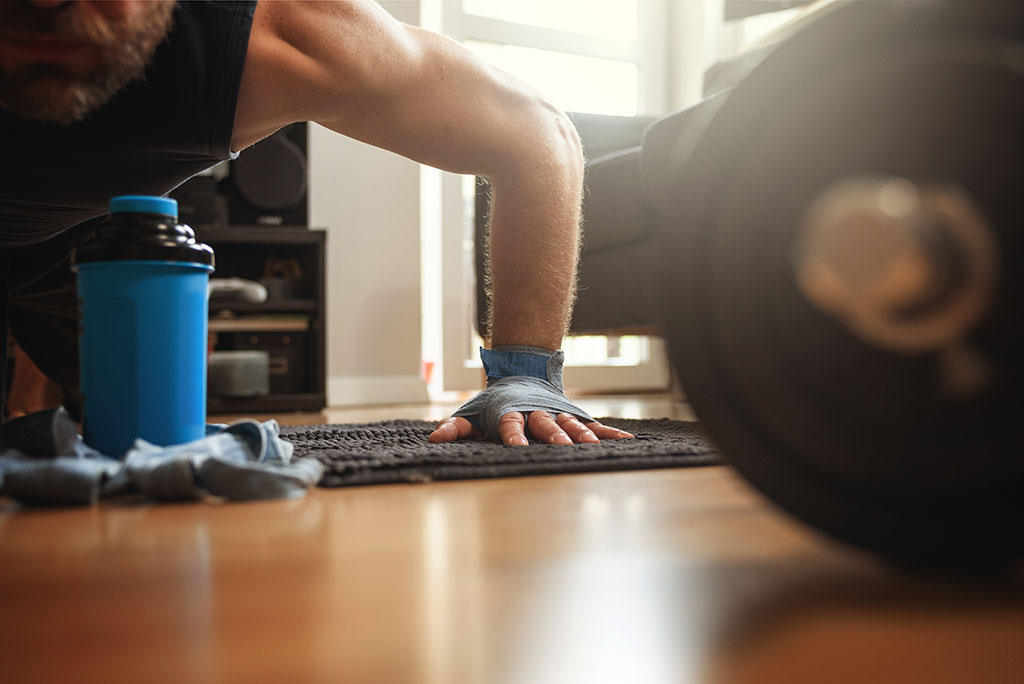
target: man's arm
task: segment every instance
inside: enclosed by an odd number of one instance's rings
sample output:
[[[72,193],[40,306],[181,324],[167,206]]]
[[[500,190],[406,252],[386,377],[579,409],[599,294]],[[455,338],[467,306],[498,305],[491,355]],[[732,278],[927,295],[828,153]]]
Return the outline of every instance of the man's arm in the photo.
[[[292,121],[312,120],[342,134],[444,170],[487,177],[492,183],[491,246],[493,345],[525,345],[554,350],[560,346],[570,314],[575,289],[583,166],[580,142],[571,121],[529,86],[487,65],[456,42],[427,31],[399,23],[373,2],[271,2],[258,5],[237,108],[232,147],[240,150]],[[588,430],[573,419],[532,419],[530,427],[542,439],[566,432],[558,425],[565,422],[573,438],[586,439]],[[453,438],[469,433],[462,421],[444,423],[444,435]],[[522,415],[516,428],[514,415],[503,436],[522,436]]]
[[[580,144],[572,123],[527,85],[488,66],[451,39],[398,22],[372,2],[263,3],[258,6],[236,117],[233,147],[239,150],[286,123],[310,119],[342,134],[444,170],[482,176],[491,180],[493,196],[491,237],[493,292],[493,345],[520,344],[557,350],[565,331],[574,293],[583,162]]]

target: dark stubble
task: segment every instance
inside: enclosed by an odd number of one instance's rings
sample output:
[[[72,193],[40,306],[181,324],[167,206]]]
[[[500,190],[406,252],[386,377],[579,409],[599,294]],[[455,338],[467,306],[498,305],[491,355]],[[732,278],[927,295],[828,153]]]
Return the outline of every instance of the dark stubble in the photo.
[[[129,21],[115,22],[105,18],[81,14],[73,4],[57,10],[45,10],[23,2],[0,4],[0,29],[11,32],[22,30],[85,43],[96,58],[91,66],[40,63],[15,66],[0,64],[0,105],[22,118],[65,125],[82,120],[106,103],[127,84],[142,77],[158,45],[170,32],[175,4],[173,0],[145,3],[143,12]]]

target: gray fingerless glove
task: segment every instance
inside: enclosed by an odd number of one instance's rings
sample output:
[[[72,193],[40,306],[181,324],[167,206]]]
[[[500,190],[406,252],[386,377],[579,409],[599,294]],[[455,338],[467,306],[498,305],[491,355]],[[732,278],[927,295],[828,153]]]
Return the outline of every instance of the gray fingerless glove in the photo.
[[[564,353],[529,346],[511,345],[488,350],[481,347],[480,351],[487,378],[487,387],[452,415],[467,419],[488,438],[496,438],[498,421],[503,414],[513,411],[527,413],[536,410],[545,410],[555,416],[559,413],[568,413],[588,422],[594,419],[570,402],[564,395],[562,380]]]

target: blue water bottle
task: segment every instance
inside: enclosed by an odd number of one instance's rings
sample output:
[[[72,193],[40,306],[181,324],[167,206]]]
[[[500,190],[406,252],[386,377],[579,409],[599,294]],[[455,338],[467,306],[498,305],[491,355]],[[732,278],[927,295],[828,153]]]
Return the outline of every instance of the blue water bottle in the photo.
[[[122,457],[137,437],[158,445],[178,444],[201,438],[205,435],[208,281],[215,264],[212,248],[196,241],[192,228],[177,223],[177,201],[165,197],[119,196],[110,201],[111,220],[72,254],[72,269],[76,271],[81,321],[79,339],[81,388],[83,396],[83,434],[85,442],[108,456]]]

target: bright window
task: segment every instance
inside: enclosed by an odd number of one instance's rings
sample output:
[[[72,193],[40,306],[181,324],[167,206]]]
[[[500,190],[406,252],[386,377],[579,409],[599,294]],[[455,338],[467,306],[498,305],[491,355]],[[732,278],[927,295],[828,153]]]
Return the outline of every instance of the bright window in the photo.
[[[509,22],[602,38],[629,41],[636,40],[637,34],[638,0],[462,0],[462,11],[466,14],[492,18]]]
[[[526,47],[470,40],[464,43],[485,60],[538,89],[557,106],[565,111],[630,116],[637,115],[638,72],[635,63],[565,53]]]

